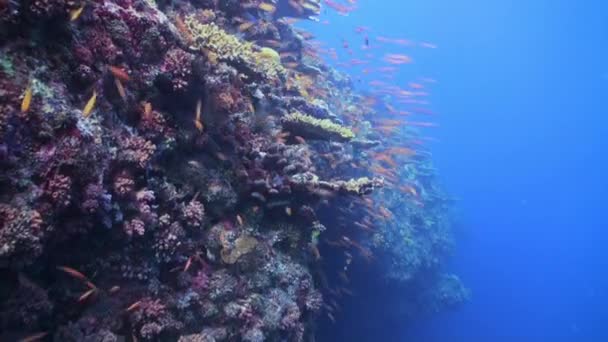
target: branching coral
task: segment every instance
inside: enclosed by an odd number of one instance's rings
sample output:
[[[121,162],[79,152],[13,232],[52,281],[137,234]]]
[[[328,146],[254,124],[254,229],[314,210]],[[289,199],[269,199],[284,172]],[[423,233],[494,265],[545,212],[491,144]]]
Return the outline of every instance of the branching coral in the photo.
[[[192,15],[185,18],[185,24],[193,37],[195,45],[198,50],[205,50],[211,52],[220,60],[226,61],[237,66],[243,66],[249,70],[259,72],[268,79],[273,79],[284,76],[285,71],[281,65],[277,61],[274,54],[269,52],[269,49],[261,50],[252,43],[242,41],[235,36],[229,34],[213,23],[207,24],[202,24]]]
[[[327,119],[318,119],[308,115],[298,112],[294,112],[282,118],[283,126],[294,134],[306,138],[328,140],[347,141],[355,137],[353,130],[335,123]]]

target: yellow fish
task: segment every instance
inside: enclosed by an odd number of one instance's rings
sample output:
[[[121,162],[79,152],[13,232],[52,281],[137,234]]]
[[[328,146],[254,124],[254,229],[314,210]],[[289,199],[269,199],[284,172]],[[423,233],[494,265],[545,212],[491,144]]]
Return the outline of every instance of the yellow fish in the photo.
[[[30,83],[26,89],[24,95],[21,105],[21,111],[22,113],[26,113],[29,109],[31,104],[32,96],[32,87]]]
[[[72,22],[78,19],[82,13],[85,7],[84,3],[82,6],[76,9],[71,10],[70,13],[70,21],[72,21]]]
[[[91,97],[88,101],[83,110],[83,116],[86,118],[88,118],[92,112],[94,108],[96,101],[97,94],[96,91],[94,91],[92,96]]]
[[[238,27],[238,31],[240,32],[244,32],[246,31],[254,25],[254,23],[252,22],[247,22],[240,24]]]
[[[260,3],[258,6],[259,9],[270,13],[274,13],[276,11],[276,7],[274,5],[267,3]]]

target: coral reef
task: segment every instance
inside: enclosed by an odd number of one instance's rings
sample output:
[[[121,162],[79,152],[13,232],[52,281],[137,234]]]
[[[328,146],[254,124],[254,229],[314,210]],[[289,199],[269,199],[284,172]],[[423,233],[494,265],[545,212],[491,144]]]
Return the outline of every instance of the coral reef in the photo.
[[[419,298],[434,307],[457,305],[468,297],[456,277],[442,276],[441,265],[451,243],[448,199],[439,186],[430,160],[410,146],[416,135],[409,131],[390,138],[378,133],[363,115],[377,111],[354,91],[350,79],[313,57],[311,44],[283,16],[306,18],[320,13],[320,1],[184,1],[162,2],[129,0],[93,2],[38,0],[0,6],[0,279],[0,340],[17,340],[40,334],[58,341],[312,341],[319,320],[337,315],[339,298],[347,292],[349,272],[363,261],[373,263],[388,281],[431,289]]]

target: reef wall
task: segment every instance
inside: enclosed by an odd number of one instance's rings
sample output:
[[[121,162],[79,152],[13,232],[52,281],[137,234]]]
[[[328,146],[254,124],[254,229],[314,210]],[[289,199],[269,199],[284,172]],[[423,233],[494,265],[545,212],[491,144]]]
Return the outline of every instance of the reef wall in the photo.
[[[292,17],[306,18],[320,13],[319,1],[142,1],[0,0],[0,340],[113,341],[313,341],[318,320],[338,320],[340,299],[355,294],[349,276],[350,269],[369,264],[388,281],[414,287],[410,295],[427,308],[461,303],[468,294],[455,276],[441,276],[441,264],[451,244],[448,199],[438,185],[429,156],[415,149],[416,131],[372,125],[367,118],[376,115],[377,108],[351,89],[349,78],[324,65],[305,34],[291,26]]]

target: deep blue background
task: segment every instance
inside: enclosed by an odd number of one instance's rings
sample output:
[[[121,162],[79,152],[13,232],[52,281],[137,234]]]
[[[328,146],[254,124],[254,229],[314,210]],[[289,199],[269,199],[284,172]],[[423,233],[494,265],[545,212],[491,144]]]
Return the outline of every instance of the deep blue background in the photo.
[[[434,77],[439,81],[433,88],[433,109],[439,112],[435,120],[442,126],[425,132],[441,141],[432,146],[435,160],[448,191],[458,198],[458,231],[457,252],[450,267],[473,291],[473,300],[460,310],[419,321],[392,341],[608,341],[608,207],[606,200],[608,190],[608,1],[528,0],[495,1],[479,0],[359,0],[359,10],[346,17],[336,15],[329,9],[321,18],[331,20],[329,25],[317,24],[313,29],[322,41],[340,49],[342,38],[356,46],[362,39],[353,33],[354,26],[368,25],[374,30],[369,36],[381,35],[427,40],[437,44],[439,49],[414,49],[415,64],[406,66],[397,83],[403,86],[413,75]]]

